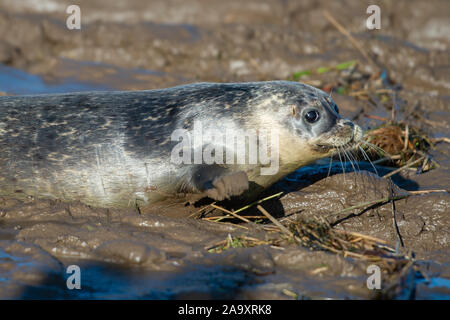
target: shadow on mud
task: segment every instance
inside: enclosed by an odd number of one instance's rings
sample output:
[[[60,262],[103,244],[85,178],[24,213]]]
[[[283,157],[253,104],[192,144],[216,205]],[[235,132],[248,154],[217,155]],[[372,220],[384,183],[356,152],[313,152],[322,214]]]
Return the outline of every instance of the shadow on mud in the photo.
[[[391,172],[396,169],[379,166],[373,166],[367,162],[361,161],[356,163],[352,166],[350,163],[346,162],[342,164],[335,162],[331,164],[331,170],[329,164],[323,164],[311,166],[306,166],[299,169],[286,177],[278,183],[274,185],[275,188],[279,188],[287,192],[292,192],[323,179],[328,176],[345,173],[350,173],[354,172],[364,174],[360,171],[367,171],[381,177]],[[392,178],[393,182],[400,188],[410,191],[418,190],[419,186],[415,181],[404,178],[398,174],[395,174]],[[327,160],[321,161],[326,162]]]
[[[254,283],[254,275],[250,273],[234,267],[222,266],[191,266],[182,272],[172,273],[164,273],[150,272],[134,267],[127,268],[123,266],[110,264],[93,262],[81,264],[77,262],[80,267],[80,289],[68,289],[67,282],[71,274],[67,274],[63,271],[60,275],[51,273],[43,282],[36,286],[29,285],[25,286],[19,299],[149,299],[153,300],[164,299],[233,299],[239,296],[240,287]]]

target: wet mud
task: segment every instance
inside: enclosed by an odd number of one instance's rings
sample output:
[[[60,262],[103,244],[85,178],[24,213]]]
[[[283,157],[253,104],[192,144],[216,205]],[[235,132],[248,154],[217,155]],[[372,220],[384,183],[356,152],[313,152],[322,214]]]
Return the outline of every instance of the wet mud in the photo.
[[[369,290],[367,286],[367,267],[378,262],[323,250],[314,250],[285,239],[279,243],[271,240],[281,236],[262,227],[273,225],[255,208],[248,209],[243,216],[261,216],[257,223],[243,223],[236,219],[214,220],[205,218],[224,215],[220,210],[184,199],[172,199],[151,208],[109,210],[73,203],[35,199],[23,201],[0,197],[0,298],[62,299],[177,299],[190,298],[213,299],[362,299],[383,298],[450,299],[450,198],[448,192],[414,194],[395,202],[397,230],[393,223],[393,210],[391,201],[339,214],[343,209],[389,197],[392,190],[388,180],[380,177],[395,169],[376,164],[376,170],[367,162],[359,161],[356,167],[334,159],[330,170],[328,158],[297,171],[270,188],[262,197],[283,191],[282,196],[263,202],[261,206],[284,224],[301,219],[323,219],[335,229],[353,232],[383,240],[387,246],[414,260],[414,267],[405,268],[402,259],[382,266],[383,291]],[[72,32],[65,27],[67,1],[5,1],[0,2],[0,91],[4,94],[18,94],[97,90],[134,90],[158,88],[199,81],[254,81],[280,79],[292,80],[296,72],[335,65],[348,60],[364,60],[359,51],[325,19],[322,12],[326,9],[348,29],[389,75],[392,82],[401,87],[395,107],[396,119],[416,126],[434,138],[449,137],[450,115],[450,23],[447,16],[450,9],[448,1],[379,1],[382,12],[382,30],[369,31],[364,27],[368,2],[288,1],[116,1],[79,1],[82,13],[82,30]],[[402,195],[409,191],[448,190],[450,185],[450,146],[444,140],[428,152],[439,167],[420,174],[415,170],[405,170],[393,176],[395,195]],[[367,130],[382,124],[377,118],[390,118],[392,111],[351,95],[332,92],[341,113]],[[82,271],[81,290],[69,290],[66,285],[69,265],[79,265]],[[217,243],[247,237],[261,242],[253,246],[234,245],[219,252],[211,250]],[[340,80],[333,74],[325,74],[313,80],[323,85]],[[372,64],[361,62],[361,69],[370,74],[377,72]],[[220,203],[229,210],[244,207],[243,203]]]

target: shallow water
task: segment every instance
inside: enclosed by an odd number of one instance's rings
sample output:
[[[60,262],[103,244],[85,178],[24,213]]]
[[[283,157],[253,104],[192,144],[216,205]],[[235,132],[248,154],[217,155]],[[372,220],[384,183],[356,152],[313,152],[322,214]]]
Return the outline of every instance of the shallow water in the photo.
[[[65,79],[59,83],[49,83],[44,81],[41,76],[30,74],[22,70],[0,64],[0,91],[6,92],[10,94],[18,95],[31,94],[38,94],[61,93],[69,92],[92,91],[105,90],[109,89],[105,86],[96,85],[91,83],[85,83],[77,81],[73,79]]]

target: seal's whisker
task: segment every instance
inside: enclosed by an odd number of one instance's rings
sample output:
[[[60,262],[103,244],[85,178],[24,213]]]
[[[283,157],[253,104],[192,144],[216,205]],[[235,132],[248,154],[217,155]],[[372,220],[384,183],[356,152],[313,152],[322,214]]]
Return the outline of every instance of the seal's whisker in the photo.
[[[356,154],[354,149],[353,149],[349,151],[350,153],[350,154],[354,160],[356,165],[358,169],[358,171],[361,171],[361,169],[359,165],[359,160]]]
[[[344,153],[344,158],[346,157],[349,161],[353,169],[353,171],[356,171],[355,167],[353,163],[353,162],[349,156],[346,150],[345,151],[345,147],[342,147],[343,155]]]
[[[342,170],[344,177],[344,182],[345,180],[345,171],[344,166],[341,155],[341,147],[339,147],[337,148],[339,159],[341,164]]]
[[[373,163],[370,159],[366,152],[364,150],[360,145],[359,148],[361,151],[364,157],[371,165],[377,175],[379,176],[379,174],[376,168]]]
[[[355,176],[355,185],[357,185],[358,184],[356,180],[358,178],[363,179],[364,177],[364,175],[363,175],[360,167],[359,164],[358,158],[355,152],[355,150],[356,146],[354,144],[352,147],[348,149],[349,156],[352,158],[357,168],[357,170]]]
[[[369,142],[362,140],[361,139],[361,143],[362,143],[369,147],[370,148],[371,148],[376,152],[380,152],[384,154],[386,153],[383,149]]]
[[[330,158],[330,162],[328,171],[327,178],[330,176],[332,165],[333,159],[332,155]]]
[[[353,160],[353,161],[357,168],[358,169],[357,172],[361,172],[360,166],[359,166],[357,158],[353,152],[354,152],[353,148],[350,148],[346,151],[348,151],[349,155]]]
[[[357,162],[353,156],[352,158],[352,156],[349,149],[345,146],[344,145],[343,150],[344,152],[347,157],[348,158],[351,165],[353,169],[354,174],[355,173],[354,178],[355,186],[357,183],[357,176],[356,174],[360,171]],[[355,164],[358,168],[358,172],[356,169]]]
[[[358,146],[365,160],[367,160],[371,165],[375,172],[377,176],[379,176],[378,172],[376,168],[370,159],[370,157],[369,156],[361,146]],[[376,186],[376,180],[375,176],[371,175],[367,176],[367,181],[368,183],[373,182],[369,185]],[[364,183],[363,186],[365,185]]]

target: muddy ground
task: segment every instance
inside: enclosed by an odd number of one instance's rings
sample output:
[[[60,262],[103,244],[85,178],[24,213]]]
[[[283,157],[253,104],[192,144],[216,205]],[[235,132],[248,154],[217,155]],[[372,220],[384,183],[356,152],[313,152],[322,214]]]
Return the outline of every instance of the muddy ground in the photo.
[[[68,30],[65,25],[67,1],[25,1],[1,0],[0,5],[0,90],[4,95],[92,90],[133,90],[159,88],[186,83],[204,81],[226,82],[282,79],[291,80],[296,72],[335,65],[350,60],[358,60],[363,71],[370,75],[384,69],[398,90],[397,120],[419,127],[434,138],[449,137],[450,120],[450,3],[446,1],[254,1],[184,0],[158,1],[79,1],[82,17],[82,30]],[[227,239],[245,236],[265,240],[273,236],[257,225],[232,221],[219,223],[191,217],[200,208],[173,201],[143,212],[133,209],[120,211],[91,208],[80,204],[31,199],[26,202],[4,198],[0,202],[0,298],[139,298],[162,299],[187,298],[299,299],[389,298],[450,299],[450,198],[447,191],[413,196],[396,201],[398,233],[393,226],[391,203],[384,204],[336,222],[333,228],[356,232],[381,239],[400,253],[415,257],[414,267],[403,272],[383,269],[383,293],[367,289],[367,266],[375,262],[322,250],[314,250],[291,243],[230,248],[219,253],[210,252],[211,246]],[[375,175],[371,166],[361,161],[359,173],[346,163],[344,176],[341,166],[334,164],[328,177],[328,164],[326,160],[296,172],[267,191],[267,196],[284,190],[282,198],[265,202],[261,205],[282,221],[318,217],[336,221],[335,213],[347,207],[389,196],[389,182]],[[440,166],[423,174],[409,169],[395,175],[396,193],[436,189],[450,189],[450,144],[441,141],[429,153]],[[343,114],[367,129],[379,125],[380,121],[365,116],[391,117],[391,110],[344,93],[333,92],[333,97]],[[323,10],[327,10],[348,29],[376,63],[369,63],[347,38],[324,17]],[[381,29],[369,31],[365,26],[367,5],[374,3],[381,6]],[[66,267],[72,264],[80,265],[82,272],[82,290],[68,290]],[[336,81],[337,74],[320,77],[320,86]],[[377,166],[379,176],[393,169]],[[402,237],[404,248],[399,245],[398,234]],[[318,81],[312,75],[304,81]]]

